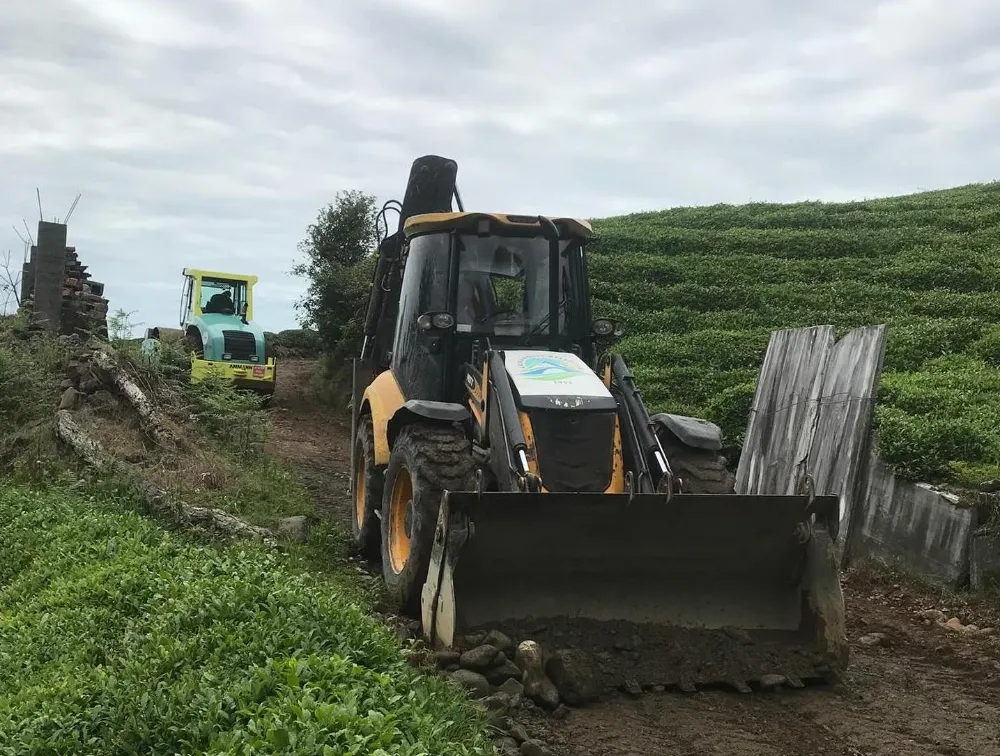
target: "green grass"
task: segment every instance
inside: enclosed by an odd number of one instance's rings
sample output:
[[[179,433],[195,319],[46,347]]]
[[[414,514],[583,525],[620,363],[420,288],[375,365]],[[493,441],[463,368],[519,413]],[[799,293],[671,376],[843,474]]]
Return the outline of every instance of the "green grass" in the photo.
[[[9,316],[0,318],[0,435],[51,419],[54,403],[58,404],[59,386],[65,376],[65,370],[69,355],[66,347],[53,338],[28,338],[17,330],[25,325],[20,318]]]
[[[834,324],[839,336],[854,327],[876,323],[887,324],[886,372],[876,411],[876,438],[882,456],[903,476],[936,482],[953,481],[970,485],[1000,474],[1000,296],[1000,182],[863,202],[725,205],[641,213],[593,221],[600,238],[590,254],[594,312],[623,318],[628,334],[621,345],[652,408],[705,416],[721,424],[732,444],[740,444],[754,387],[771,329]]]
[[[227,546],[205,532],[182,530],[159,515],[153,519],[125,480],[79,476],[77,462],[54,443],[52,421],[70,352],[53,337],[19,338],[16,318],[0,321],[0,567],[0,755],[72,754],[477,754],[493,752],[482,710],[455,686],[407,665],[398,636],[372,613],[383,597],[381,586],[348,562],[344,528],[323,521],[313,524],[307,545],[288,544],[281,554],[247,542]],[[144,365],[134,344],[117,339],[118,357],[187,442],[184,453],[166,452],[145,440],[128,410],[82,410],[79,419],[115,455],[137,459],[132,470],[187,503],[214,506],[270,528],[283,515],[315,515],[314,503],[301,485],[264,451],[270,424],[258,401],[218,385],[189,386],[184,354],[168,347],[156,365]],[[34,428],[29,442],[14,440],[26,428]]]
[[[76,494],[57,484],[42,489],[7,483],[0,490],[0,682],[0,754],[171,754],[175,753],[246,754],[469,754],[490,752],[480,711],[452,684],[420,674],[404,662],[397,636],[370,616],[364,600],[349,576],[300,569],[288,558],[249,544],[218,548],[166,532],[135,512],[130,498],[109,488]]]

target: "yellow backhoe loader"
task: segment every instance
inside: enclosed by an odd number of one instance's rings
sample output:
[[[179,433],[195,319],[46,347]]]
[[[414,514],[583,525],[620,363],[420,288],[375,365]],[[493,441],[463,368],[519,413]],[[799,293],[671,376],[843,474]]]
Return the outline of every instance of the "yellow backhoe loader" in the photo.
[[[587,221],[465,211],[456,186],[457,163],[431,154],[414,161],[395,232],[380,240],[360,355],[354,361],[352,479],[355,546],[381,564],[387,589],[402,610],[421,620],[424,633],[435,645],[452,646],[458,634],[498,628],[519,639],[543,632],[598,656],[604,683],[692,687],[726,682],[743,691],[767,674],[780,674],[792,681],[837,677],[848,664],[843,602],[834,548],[838,524],[838,497],[736,495],[719,454],[721,431],[703,420],[668,414],[649,415],[633,375],[621,355],[609,350],[623,330],[617,321],[592,316],[585,249],[593,234]]]

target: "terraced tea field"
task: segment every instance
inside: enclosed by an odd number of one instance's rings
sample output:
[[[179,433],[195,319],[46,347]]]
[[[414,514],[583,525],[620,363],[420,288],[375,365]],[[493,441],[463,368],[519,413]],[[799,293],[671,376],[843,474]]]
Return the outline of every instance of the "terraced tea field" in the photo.
[[[839,334],[858,326],[881,322],[888,325],[886,362],[876,415],[877,439],[882,456],[907,478],[970,484],[1000,476],[1000,236],[1000,182],[892,198],[846,203],[757,204],[676,209],[595,220],[598,238],[590,257],[595,312],[624,319],[627,335],[620,346],[634,368],[646,398],[653,408],[705,416],[722,425],[732,446],[739,445],[770,330],[833,323]]]

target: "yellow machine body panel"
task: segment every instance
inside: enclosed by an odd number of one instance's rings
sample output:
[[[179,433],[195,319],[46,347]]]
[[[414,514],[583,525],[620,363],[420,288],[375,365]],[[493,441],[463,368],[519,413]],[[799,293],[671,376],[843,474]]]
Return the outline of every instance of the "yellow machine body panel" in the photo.
[[[474,422],[479,426],[485,428],[486,420],[487,395],[488,389],[488,363],[484,363],[483,370],[483,378],[482,383],[476,383],[469,387],[469,394],[468,405]]]
[[[478,231],[484,223],[487,228],[492,228],[502,233],[521,232],[527,234],[538,234],[542,227],[536,216],[523,216],[511,214],[474,212],[440,212],[416,215],[406,220],[403,228],[404,234],[408,237],[424,233],[453,230],[462,231]],[[566,228],[574,236],[580,238],[591,238],[594,234],[591,224],[585,220],[552,216],[551,221]]]
[[[235,386],[250,388],[256,385],[274,384],[276,375],[276,366],[274,358],[269,358],[265,364],[256,365],[194,358],[191,364],[191,383],[200,383],[212,377],[234,382]]]
[[[362,402],[362,413],[367,409],[371,414],[374,433],[375,449],[375,464],[380,465],[388,464],[390,453],[388,438],[388,422],[396,411],[406,402],[395,376],[389,370],[385,370],[378,375],[364,391]]]
[[[259,279],[256,275],[221,272],[194,268],[183,268],[183,277],[194,279],[194,288],[190,314],[194,316],[200,316],[204,314],[201,305],[202,294],[201,287],[203,278],[245,283],[247,288],[247,309],[246,316],[247,320],[253,321],[253,290]]]

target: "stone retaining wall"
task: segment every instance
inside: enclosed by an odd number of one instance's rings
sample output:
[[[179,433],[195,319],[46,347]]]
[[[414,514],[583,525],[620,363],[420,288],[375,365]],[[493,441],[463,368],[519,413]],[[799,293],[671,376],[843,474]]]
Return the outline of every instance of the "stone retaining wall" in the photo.
[[[93,280],[85,265],[80,263],[75,247],[66,247],[65,276],[63,285],[60,333],[67,334],[82,334],[92,333],[102,338],[107,338],[108,301],[104,296],[104,284]]]

